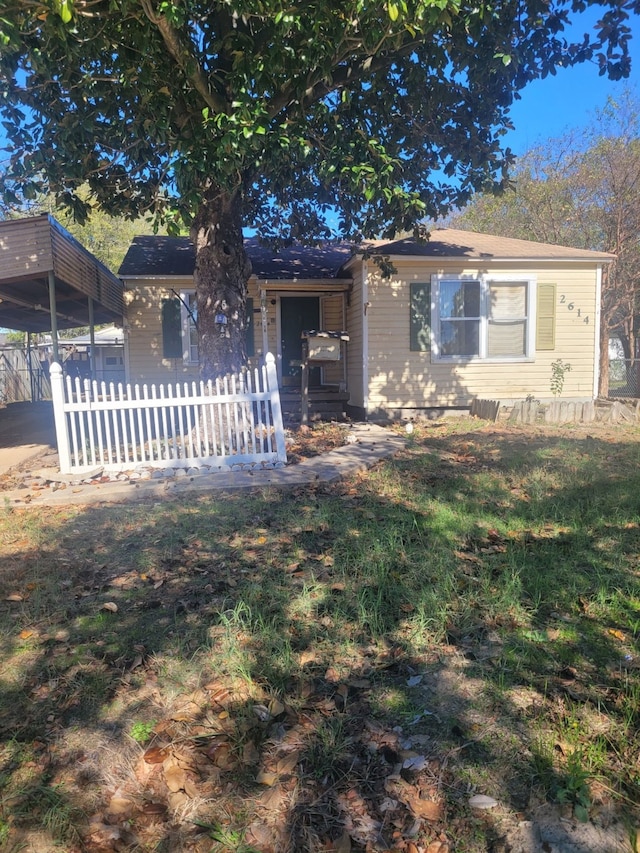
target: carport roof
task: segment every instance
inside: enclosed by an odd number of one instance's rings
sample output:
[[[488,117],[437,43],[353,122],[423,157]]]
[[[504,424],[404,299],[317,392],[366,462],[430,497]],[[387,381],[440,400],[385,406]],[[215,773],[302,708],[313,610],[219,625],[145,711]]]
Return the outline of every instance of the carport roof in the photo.
[[[55,282],[55,292],[57,327],[61,329],[89,325],[89,298],[93,299],[93,319],[95,324],[122,323],[123,309],[123,283],[88,251],[51,216],[43,215],[0,222],[0,327],[29,332],[43,332],[52,330],[50,311],[49,282],[51,273]]]

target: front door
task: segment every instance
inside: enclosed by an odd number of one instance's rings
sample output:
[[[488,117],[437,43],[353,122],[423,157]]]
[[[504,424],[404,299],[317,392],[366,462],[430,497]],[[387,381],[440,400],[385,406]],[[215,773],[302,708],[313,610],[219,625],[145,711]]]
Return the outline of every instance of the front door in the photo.
[[[282,373],[282,386],[300,388],[301,383],[302,343],[301,335],[304,330],[319,330],[320,316],[320,301],[318,297],[281,297],[280,302],[281,337]],[[321,385],[320,366],[312,366],[309,372],[309,386],[315,386]]]

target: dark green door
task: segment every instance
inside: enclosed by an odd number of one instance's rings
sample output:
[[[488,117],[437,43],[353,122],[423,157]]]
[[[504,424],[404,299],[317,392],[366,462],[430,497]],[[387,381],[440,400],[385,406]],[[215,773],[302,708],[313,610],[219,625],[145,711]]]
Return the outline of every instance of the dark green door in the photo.
[[[300,388],[301,378],[302,343],[301,335],[302,331],[319,329],[320,315],[320,303],[318,297],[281,297],[280,304],[281,331],[282,371],[283,386]],[[309,378],[309,386],[318,386],[320,382],[320,366],[315,366],[310,369]]]

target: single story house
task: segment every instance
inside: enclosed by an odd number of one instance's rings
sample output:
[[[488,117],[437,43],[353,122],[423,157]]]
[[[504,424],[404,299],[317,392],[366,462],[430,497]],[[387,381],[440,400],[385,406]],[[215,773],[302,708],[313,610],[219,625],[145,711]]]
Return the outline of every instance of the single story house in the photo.
[[[119,383],[125,381],[124,358],[124,338],[122,329],[115,325],[110,325],[95,330],[93,341],[94,369],[95,377],[100,381]],[[88,333],[71,338],[61,339],[61,345],[65,373],[82,378],[91,377],[91,335]]]
[[[338,392],[352,416],[375,418],[409,417],[425,410],[468,407],[475,397],[512,402],[531,396],[541,400],[551,399],[552,363],[568,364],[561,399],[584,402],[597,396],[601,283],[603,267],[614,259],[610,254],[449,229],[436,229],[427,243],[408,239],[371,243],[354,251],[346,244],[320,248],[292,247],[274,254],[252,239],[245,244],[254,269],[249,284],[247,349],[254,365],[268,351],[276,356],[283,393],[300,391],[301,335],[304,330],[345,331],[349,342],[340,342],[341,360],[313,363],[309,380],[318,395]],[[135,238],[119,271],[125,290],[125,372],[129,381],[152,383],[192,379],[198,376],[197,334],[190,306],[194,306],[194,250],[188,238],[146,236]],[[392,265],[391,275],[384,274],[380,259]]]

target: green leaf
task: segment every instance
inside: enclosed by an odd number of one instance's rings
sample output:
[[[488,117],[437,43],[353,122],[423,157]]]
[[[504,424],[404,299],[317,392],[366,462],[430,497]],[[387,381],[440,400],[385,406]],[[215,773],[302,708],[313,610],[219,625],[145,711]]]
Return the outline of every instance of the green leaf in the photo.
[[[395,22],[399,16],[399,10],[397,5],[393,2],[388,2],[387,9],[388,7],[388,14],[390,19]]]
[[[588,811],[584,806],[579,804],[575,804],[574,809],[574,813],[577,820],[581,822],[585,823],[589,820]]]
[[[65,24],[69,23],[72,19],[73,16],[72,11],[72,0],[57,0],[57,10],[62,20]]]

